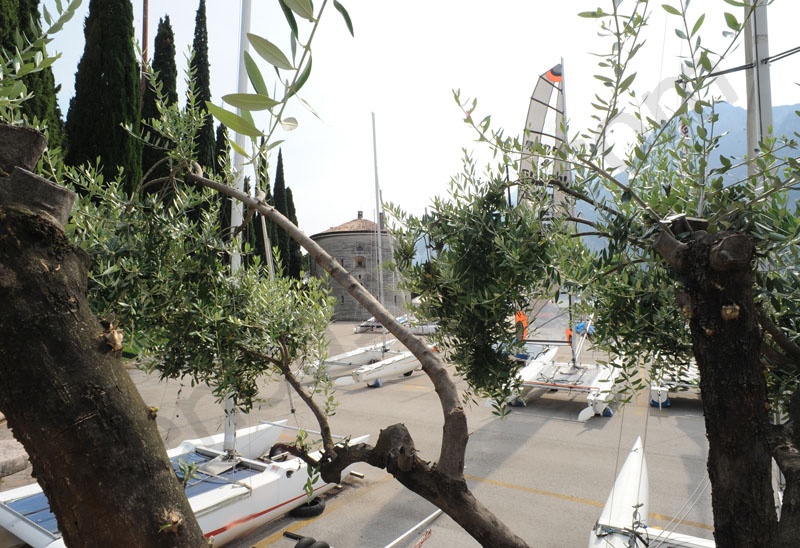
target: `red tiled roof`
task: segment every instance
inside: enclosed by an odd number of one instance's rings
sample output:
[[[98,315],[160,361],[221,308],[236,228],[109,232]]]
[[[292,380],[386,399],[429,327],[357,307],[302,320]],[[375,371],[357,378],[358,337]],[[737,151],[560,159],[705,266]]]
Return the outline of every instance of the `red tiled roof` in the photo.
[[[359,219],[355,219],[334,227],[332,227],[320,233],[321,234],[325,234],[343,232],[375,232],[377,229],[377,224],[370,220],[361,218]]]

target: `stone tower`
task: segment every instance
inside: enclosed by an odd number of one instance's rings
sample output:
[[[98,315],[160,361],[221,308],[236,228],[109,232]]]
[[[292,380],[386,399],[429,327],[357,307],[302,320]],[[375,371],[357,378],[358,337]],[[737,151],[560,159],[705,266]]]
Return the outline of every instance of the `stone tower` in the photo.
[[[374,296],[379,300],[378,267],[377,223],[363,218],[363,212],[359,210],[357,218],[310,237],[333,257],[361,283]],[[388,269],[386,265],[393,261],[391,235],[384,229],[381,234],[383,290],[383,304],[393,315],[402,315],[405,304],[410,300],[407,294],[398,289],[398,276],[396,271]],[[338,284],[330,281],[329,286],[336,301],[334,320],[341,321],[363,321],[372,316]],[[317,277],[327,277],[326,273],[315,263],[311,263],[310,274]]]

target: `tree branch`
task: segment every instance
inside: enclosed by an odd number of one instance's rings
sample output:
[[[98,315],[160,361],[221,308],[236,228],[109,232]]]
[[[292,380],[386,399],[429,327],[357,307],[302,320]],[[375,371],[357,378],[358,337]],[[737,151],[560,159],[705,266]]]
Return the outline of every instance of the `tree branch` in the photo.
[[[208,187],[240,201],[248,207],[256,209],[287,232],[289,236],[307,250],[309,254],[326,272],[363,306],[419,360],[423,370],[431,380],[441,403],[444,418],[443,435],[438,464],[438,470],[443,474],[458,478],[463,477],[463,469],[468,433],[466,418],[455,384],[440,360],[425,343],[397,321],[359,282],[315,242],[274,208],[238,190],[190,172],[186,177],[187,182]]]
[[[800,361],[800,346],[792,342],[780,328],[773,323],[771,319],[766,313],[761,305],[756,306],[756,319],[761,326],[771,337],[774,342],[795,361]]]
[[[653,244],[653,248],[662,258],[666,260],[670,267],[676,272],[682,272],[684,268],[684,263],[682,255],[687,245],[678,241],[668,230],[663,229],[658,234]]]

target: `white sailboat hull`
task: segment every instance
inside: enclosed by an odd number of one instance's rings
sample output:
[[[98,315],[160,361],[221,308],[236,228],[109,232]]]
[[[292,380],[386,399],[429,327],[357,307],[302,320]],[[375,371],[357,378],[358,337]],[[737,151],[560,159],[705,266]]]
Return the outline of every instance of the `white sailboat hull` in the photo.
[[[355,382],[364,382],[369,383],[387,377],[404,375],[422,367],[416,357],[410,351],[403,351],[380,361],[362,366],[352,372],[352,377]]]
[[[649,507],[649,485],[645,458],[641,438],[638,438],[618,474],[613,487],[599,518],[589,537],[588,548],[643,548],[647,546],[658,546],[662,548],[715,548],[714,541],[667,531],[647,526]]]
[[[638,544],[631,544],[631,537],[636,534],[641,534],[646,530],[648,513],[649,489],[647,470],[641,438],[638,437],[625,462],[620,470],[598,521],[590,534],[588,548],[599,547],[629,548]]]
[[[302,381],[313,378],[322,371],[329,377],[334,377],[350,374],[356,368],[372,363],[383,360],[397,342],[396,338],[388,340],[371,345],[357,348],[328,358],[324,360],[307,365],[298,372],[297,376]]]
[[[306,464],[299,458],[287,458],[284,462],[252,460],[267,453],[280,434],[281,423],[265,424],[237,431],[237,444],[249,457],[241,456],[233,470],[209,476],[201,472],[187,480],[187,496],[200,526],[207,538],[214,538],[214,546],[221,546],[275,519],[304,504],[307,498],[304,488],[308,477]],[[56,526],[54,518],[38,483],[0,493],[0,548],[10,548],[26,544],[36,548],[60,548],[65,546]],[[168,452],[175,468],[179,460],[197,464],[200,470],[212,459],[224,454],[221,450],[224,433],[206,438],[186,441]],[[316,494],[322,494],[335,486],[318,480],[314,488]],[[355,444],[367,442],[369,435],[350,441]],[[35,505],[37,511],[31,512]]]

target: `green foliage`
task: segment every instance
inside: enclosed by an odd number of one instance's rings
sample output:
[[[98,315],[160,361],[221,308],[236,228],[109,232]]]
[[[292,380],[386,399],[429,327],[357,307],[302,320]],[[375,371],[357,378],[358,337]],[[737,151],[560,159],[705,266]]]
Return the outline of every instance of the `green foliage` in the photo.
[[[210,193],[177,186],[172,200],[167,204],[150,193],[131,199],[117,181],[105,181],[99,173],[89,170],[69,170],[64,173],[80,191],[70,232],[93,259],[89,293],[94,308],[106,318],[114,317],[125,330],[126,350],[140,355],[142,365],[169,378],[191,377],[192,382],[209,383],[218,399],[234,392],[238,406],[246,412],[257,399],[258,381],[271,378],[299,358],[318,359],[325,350],[321,336],[332,314],[328,295],[314,279],[306,283],[280,278],[270,280],[256,260],[254,267],[231,273],[223,258],[234,250],[219,237],[218,211],[207,204],[214,202]]]
[[[159,100],[164,107],[177,104],[177,69],[175,61],[175,44],[174,34],[170,23],[169,16],[159,20],[158,30],[154,42],[154,51],[151,72],[148,76],[148,84],[145,89],[143,99],[141,116],[143,125],[147,125],[151,119],[162,117],[158,104]],[[169,166],[165,165],[158,167],[150,174],[150,170],[159,162],[165,159],[167,155],[164,149],[169,145],[165,143],[149,143],[143,148],[142,161],[142,170],[146,179],[166,176],[169,172]]]
[[[140,130],[140,91],[139,68],[133,49],[133,11],[129,0],[90,0],[89,13],[84,24],[85,48],[75,76],[75,95],[71,101],[66,120],[67,146],[65,160],[71,167],[96,162],[99,157],[105,179],[116,177],[118,168],[123,170],[128,190],[134,189],[141,179],[141,142],[133,136]]]
[[[240,115],[207,102],[206,107],[210,113],[232,131],[251,138],[252,154],[243,149],[237,150],[241,154],[253,158],[262,155],[281,143],[272,137],[278,127],[290,132],[298,126],[296,118],[284,114],[290,98],[297,97],[303,105],[316,115],[311,107],[297,95],[310,77],[312,65],[311,44],[327,3],[323,2],[315,15],[313,3],[307,0],[278,0],[290,31],[291,51],[289,55],[268,38],[249,32],[247,38],[259,59],[270,65],[277,75],[275,84],[278,90],[275,96],[271,96],[262,71],[256,59],[248,53],[244,52],[245,68],[255,93],[236,93],[225,95],[222,100],[241,111]],[[253,121],[252,111],[269,111],[270,119],[268,130],[262,132]],[[342,17],[351,35],[353,31],[352,21],[345,7],[335,0],[334,7]],[[306,21],[309,27],[306,36],[300,37],[302,33],[296,15]],[[234,143],[234,148],[241,148]]]
[[[0,40],[2,67],[0,74],[0,122],[17,124],[24,120],[35,126],[47,125],[51,147],[59,147],[61,139],[61,126],[60,113],[55,96],[55,86],[50,66],[60,56],[47,56],[46,46],[65,23],[70,20],[81,3],[77,0],[70,1],[65,5],[57,3],[55,16],[44,8],[45,30],[39,27],[38,2],[27,0],[23,1],[8,1],[0,4]]]
[[[135,188],[135,194],[143,191],[159,193],[162,197],[170,194],[178,183],[180,175],[191,169],[195,156],[195,138],[205,120],[205,113],[196,106],[195,83],[190,70],[187,80],[187,106],[182,111],[176,102],[167,103],[168,97],[162,84],[151,71],[147,73],[154,96],[158,116],[148,120],[143,124],[141,134],[136,136],[144,145],[163,155],[161,159],[148,170]]]
[[[508,202],[509,185],[500,178],[482,181],[476,176],[472,160],[466,157],[464,174],[451,180],[449,201],[437,197],[421,219],[408,215],[396,207],[388,208],[399,226],[394,230],[396,263],[403,277],[404,287],[421,300],[417,315],[438,323],[436,343],[446,349],[459,374],[464,377],[475,392],[502,401],[514,390],[514,375],[520,364],[508,357],[519,348],[514,325],[510,317],[518,310],[525,309],[530,294],[546,292],[558,281],[550,266],[554,243],[561,228],[541,221],[543,213],[539,205],[546,199],[541,189],[530,189],[530,207],[516,207]]]
[[[732,14],[723,14],[731,33],[729,46],[718,53],[701,44],[700,32],[709,12],[692,15],[687,2],[679,7],[663,6],[678,24],[674,34],[685,41],[687,54],[683,61],[683,74],[675,88],[681,103],[669,119],[657,121],[641,115],[642,110],[632,100],[637,119],[645,128],[624,164],[624,176],[611,177],[592,157],[593,148],[574,147],[571,152],[576,160],[576,187],[591,196],[598,205],[611,205],[613,209],[598,209],[598,220],[593,227],[606,237],[606,246],[594,259],[594,275],[583,278],[591,286],[598,314],[597,328],[602,346],[618,355],[627,356],[629,370],[634,370],[642,360],[649,365],[653,376],[667,371],[681,378],[692,356],[687,319],[675,293],[682,287],[660,259],[649,250],[655,235],[671,226],[671,220],[685,216],[707,219],[709,232],[738,231],[752,236],[760,256],[755,294],[783,335],[796,344],[799,340],[796,302],[800,288],[793,264],[797,265],[795,206],[787,202],[787,189],[798,186],[796,160],[783,156],[798,147],[792,138],[769,138],[760,144],[760,153],[750,160],[756,167],[754,177],[736,181],[727,175],[735,161],[722,157],[714,168],[713,155],[724,137],[717,129],[718,117],[711,92],[712,74],[731,50],[743,27]],[[768,370],[774,401],[783,400],[787,391],[794,388],[800,375],[800,364],[770,339],[762,357]],[[626,51],[617,65],[601,62],[600,68],[617,74],[636,53],[635,45]],[[637,24],[635,15],[608,14],[608,26],[623,27]],[[603,119],[615,114],[611,99],[598,99],[595,104]],[[614,98],[628,91],[623,84],[614,84],[609,92]],[[678,240],[690,238],[689,228],[673,229]],[[603,146],[608,128],[602,126],[594,146]]]
[[[178,470],[177,475],[181,482],[183,488],[186,489],[187,485],[192,479],[196,477],[198,470],[197,463],[193,462],[189,463],[182,459],[179,459],[178,464]]]
[[[800,284],[797,274],[797,206],[788,200],[788,189],[799,188],[795,138],[779,137],[764,139],[756,156],[747,160],[755,166],[755,177],[734,181],[730,175],[738,160],[713,157],[724,135],[720,134],[711,77],[732,49],[744,26],[731,14],[721,14],[728,28],[728,46],[716,52],[702,44],[701,33],[712,12],[703,7],[701,12],[689,10],[689,1],[662,6],[676,26],[674,34],[684,40],[686,55],[682,60],[682,73],[675,87],[680,104],[665,120],[648,117],[637,92],[633,61],[643,48],[648,3],[608,2],[607,6],[580,15],[597,20],[610,45],[607,53],[600,53],[598,80],[604,89],[593,98],[597,128],[579,133],[583,141],[571,140],[557,155],[572,165],[573,180],[560,189],[593,208],[592,217],[578,219],[579,232],[601,240],[602,246],[591,255],[577,249],[559,253],[559,270],[581,288],[584,296],[595,305],[597,335],[595,344],[625,360],[624,382],[632,386],[645,386],[636,376],[642,363],[647,364],[653,376],[667,371],[681,377],[693,357],[686,315],[675,296],[681,285],[651,248],[655,236],[685,216],[707,219],[710,232],[733,230],[751,235],[757,247],[758,259],[756,294],[759,303],[780,332],[766,337],[763,358],[775,401],[784,400],[800,379],[800,358],[776,343],[779,336],[796,345],[799,341],[797,306]],[[519,139],[508,139],[500,129],[490,129],[488,116],[476,124],[475,104],[462,103],[467,123],[510,164],[523,150]],[[629,112],[642,129],[629,154],[623,156],[621,173],[614,174],[615,143],[609,139],[609,127]],[[674,234],[680,241],[690,237],[688,225]]]

